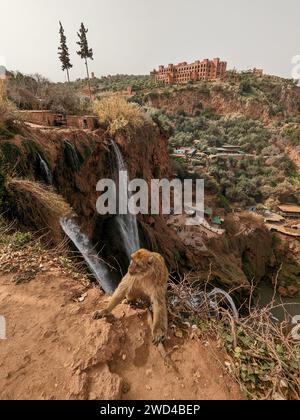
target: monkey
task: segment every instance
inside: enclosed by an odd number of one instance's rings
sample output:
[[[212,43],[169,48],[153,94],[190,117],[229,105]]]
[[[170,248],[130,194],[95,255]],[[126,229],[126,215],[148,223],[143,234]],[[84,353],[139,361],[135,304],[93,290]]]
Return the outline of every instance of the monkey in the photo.
[[[113,295],[107,307],[103,310],[94,314],[94,319],[101,319],[110,315],[114,308],[120,304],[126,298],[128,302],[135,303],[139,298],[152,306],[151,328],[152,332],[153,344],[158,345],[164,342],[168,328],[168,318],[166,298],[167,287],[169,278],[169,273],[164,258],[159,254],[142,249],[131,255],[131,261],[128,272]]]

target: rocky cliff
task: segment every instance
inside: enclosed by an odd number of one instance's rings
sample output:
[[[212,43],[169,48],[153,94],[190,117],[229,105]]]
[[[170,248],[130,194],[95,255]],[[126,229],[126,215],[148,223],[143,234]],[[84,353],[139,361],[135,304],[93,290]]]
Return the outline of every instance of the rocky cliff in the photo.
[[[252,119],[262,119],[265,121],[272,119],[280,119],[287,116],[299,116],[300,88],[294,85],[279,84],[274,86],[274,85],[266,83],[259,89],[253,89],[248,93],[243,93],[238,84],[223,83],[215,82],[217,83],[192,85],[161,89],[144,95],[142,99],[144,104],[152,107],[165,110],[168,114],[173,115],[183,112],[190,116],[192,116],[199,112],[208,111],[221,116],[232,115],[242,115]]]
[[[120,239],[115,224],[115,218],[111,216],[101,216],[97,214],[96,205],[99,194],[96,190],[97,183],[102,179],[110,178],[114,179],[116,175],[116,158],[111,146],[111,139],[103,129],[92,132],[76,130],[41,130],[23,127],[18,135],[9,140],[1,140],[0,145],[3,166],[9,166],[12,173],[16,176],[40,182],[54,188],[67,202],[74,209],[82,228],[103,253],[108,260],[113,258],[114,266],[116,257],[125,268],[127,262],[123,260],[120,250]],[[130,134],[119,132],[113,140],[118,144],[127,163],[131,178],[142,178],[149,182],[153,178],[168,177],[170,173],[170,165],[167,150],[167,143],[158,130],[153,124],[146,123],[143,127]],[[189,263],[191,258],[187,256],[188,252],[175,233],[170,230],[162,217],[142,217],[139,224],[143,244],[164,254],[171,267],[176,268],[179,262],[182,267]],[[35,226],[35,229],[42,229],[46,226]],[[22,223],[27,224],[24,217]]]

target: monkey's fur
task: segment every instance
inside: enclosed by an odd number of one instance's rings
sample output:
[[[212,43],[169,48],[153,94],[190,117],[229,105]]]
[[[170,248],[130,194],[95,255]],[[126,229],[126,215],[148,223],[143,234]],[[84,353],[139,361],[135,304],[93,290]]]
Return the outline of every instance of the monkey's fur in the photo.
[[[152,331],[153,342],[156,346],[165,340],[168,328],[168,320],[166,299],[167,285],[169,277],[169,273],[163,257],[159,254],[150,252],[143,248],[132,255],[131,263],[127,274],[122,281],[112,297],[110,302],[105,310],[98,312],[94,315],[94,319],[101,319],[111,314],[112,310],[122,302],[126,297],[128,302],[132,303],[140,299],[148,303],[152,306],[152,310],[153,314],[151,327]]]

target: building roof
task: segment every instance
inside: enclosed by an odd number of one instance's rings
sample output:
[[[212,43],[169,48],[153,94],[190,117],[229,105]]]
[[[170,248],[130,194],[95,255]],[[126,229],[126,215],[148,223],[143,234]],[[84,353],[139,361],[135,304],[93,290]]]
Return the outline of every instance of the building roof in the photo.
[[[300,229],[299,231],[287,228],[283,226],[279,226],[266,224],[267,228],[271,231],[275,231],[282,234],[293,237],[300,237]]]
[[[221,217],[217,216],[215,216],[212,221],[213,224],[217,225],[221,225],[222,223]]]
[[[273,213],[271,214],[266,215],[265,220],[265,222],[281,222],[285,220],[283,216],[274,213],[273,215]]]
[[[226,144],[222,146],[222,147],[226,149],[228,148],[237,149],[241,149],[242,147],[237,145],[233,145]]]
[[[20,113],[29,114],[37,114],[35,113],[44,114],[56,114],[53,111],[49,110],[23,110],[19,111]]]
[[[282,205],[278,206],[279,210],[285,213],[299,213],[300,215],[300,206],[292,205]]]
[[[193,151],[196,149],[189,147],[178,147],[180,148],[176,148],[175,150],[180,151]]]
[[[175,153],[171,156],[175,157],[180,158],[186,158],[186,154],[178,153]]]

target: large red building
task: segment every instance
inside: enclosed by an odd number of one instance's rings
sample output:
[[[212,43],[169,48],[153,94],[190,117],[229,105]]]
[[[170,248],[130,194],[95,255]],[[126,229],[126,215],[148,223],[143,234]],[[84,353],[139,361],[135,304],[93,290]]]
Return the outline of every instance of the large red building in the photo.
[[[226,72],[227,66],[227,62],[223,62],[218,57],[212,60],[206,59],[202,61],[196,61],[191,64],[184,62],[176,65],[170,64],[167,66],[160,65],[158,70],[154,70],[151,74],[156,83],[175,84],[187,83],[190,81],[197,81],[204,80],[211,81],[223,78]]]

